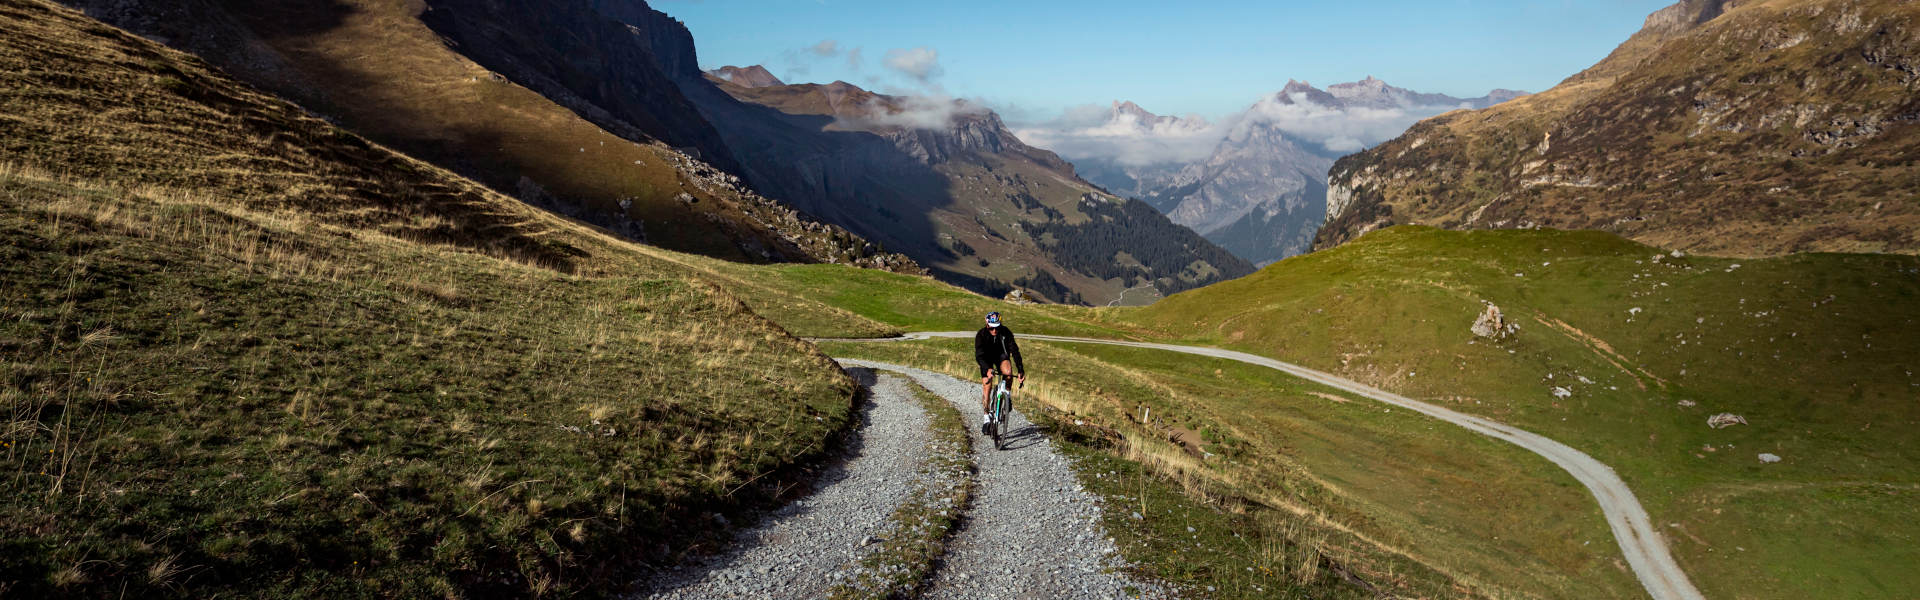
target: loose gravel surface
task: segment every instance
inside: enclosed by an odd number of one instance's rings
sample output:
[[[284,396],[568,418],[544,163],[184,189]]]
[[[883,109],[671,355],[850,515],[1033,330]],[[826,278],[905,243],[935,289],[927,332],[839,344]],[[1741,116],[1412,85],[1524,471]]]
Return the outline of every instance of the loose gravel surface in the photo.
[[[899,379],[856,368],[852,373],[871,389],[871,403],[864,409],[864,422],[848,443],[847,459],[823,474],[812,494],[769,515],[763,523],[737,536],[732,552],[672,571],[642,584],[638,598],[673,599],[769,598],[778,599],[824,598],[834,581],[844,577],[843,571],[854,568],[875,538],[890,527],[889,516],[918,489],[916,478],[925,459],[928,417],[912,397],[913,391]]]
[[[916,368],[840,358],[843,365],[880,368],[905,374],[925,388],[953,403],[961,411],[975,437],[978,489],[964,525],[950,543],[947,554],[922,597],[940,599],[982,598],[1013,599],[1172,597],[1164,586],[1138,581],[1122,571],[1127,565],[1101,526],[1101,510],[1094,495],[1080,487],[1066,459],[1055,451],[1051,442],[1017,411],[1010,417],[1008,450],[996,452],[991,439],[979,434],[979,384]]]

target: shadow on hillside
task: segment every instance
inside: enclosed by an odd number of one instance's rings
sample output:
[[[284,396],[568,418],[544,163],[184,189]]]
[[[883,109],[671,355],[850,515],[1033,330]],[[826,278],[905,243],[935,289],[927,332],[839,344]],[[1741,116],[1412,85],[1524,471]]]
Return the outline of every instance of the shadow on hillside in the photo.
[[[769,107],[738,100],[705,79],[680,78],[679,87],[716,126],[743,166],[742,174],[758,191],[826,222],[837,224],[891,251],[910,255],[942,279],[977,291],[992,292],[995,282],[938,268],[933,262],[958,259],[939,243],[940,228],[932,216],[935,210],[951,206],[955,200],[949,178],[897,147],[889,140],[868,132],[827,130],[835,119],[829,115],[791,114]]]
[[[152,42],[112,29],[75,23],[74,29],[93,37],[80,42],[95,54],[32,58],[49,69],[13,71],[23,89],[68,89],[72,92],[32,106],[58,122],[62,113],[131,111],[92,128],[73,127],[65,141],[36,148],[37,160],[106,180],[151,185],[230,201],[257,210],[289,210],[422,243],[451,245],[563,272],[572,272],[580,250],[536,238],[542,226],[528,224],[522,215],[500,210],[499,202],[483,191],[420,168],[419,164],[335,129],[294,107],[239,83],[197,61],[155,51]],[[251,39],[252,34],[216,4],[190,1],[152,14],[82,5],[139,33],[170,39],[189,49],[226,40]],[[302,32],[339,27],[353,8],[328,0],[273,4],[269,21],[299,24]],[[45,20],[69,18],[49,11]]]

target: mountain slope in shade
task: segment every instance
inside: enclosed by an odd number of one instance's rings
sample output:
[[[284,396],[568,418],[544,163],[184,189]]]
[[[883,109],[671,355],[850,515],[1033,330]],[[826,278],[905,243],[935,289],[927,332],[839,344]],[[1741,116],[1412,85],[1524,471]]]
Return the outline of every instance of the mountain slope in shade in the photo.
[[[1106,121],[1086,130],[1088,140],[1068,140],[1064,147],[1093,154],[1119,145],[1100,141],[1153,139],[1167,144],[1166,155],[1178,155],[1195,141],[1214,140],[1211,152],[1198,159],[1140,162],[1131,156],[1082,155],[1073,159],[1080,174],[1116,193],[1142,199],[1168,214],[1174,222],[1188,226],[1245,259],[1261,265],[1307,251],[1325,215],[1326,173],[1338,156],[1348,150],[1387,139],[1421,117],[1456,109],[1485,107],[1525,93],[1499,89],[1486,96],[1466,99],[1413,92],[1370,77],[1358,82],[1337,84],[1323,90],[1296,80],[1217,127],[1202,120],[1155,115],[1130,102],[1116,102]]]
[[[1421,123],[1399,138],[1338,162],[1332,173],[1327,225],[1317,235],[1316,247],[1330,247],[1385,225],[1415,223],[1452,228],[1546,227],[1607,230],[1659,246],[1738,256],[1810,251],[1920,252],[1920,95],[1920,4],[1887,0],[1686,0],[1652,14],[1642,29],[1599,63],[1539,95],[1476,112],[1447,115]]]
[[[268,3],[221,2],[214,0],[69,0],[65,3],[99,19],[196,54],[247,81],[295,101],[363,135],[546,207],[658,246],[735,260],[850,262],[916,272],[910,260],[885,254],[849,232],[823,224],[747,189],[720,169],[736,168],[719,137],[663,73],[661,65],[691,64],[690,37],[682,54],[676,46],[637,39],[685,34],[622,2],[523,3],[482,0],[437,0],[408,4],[359,0],[292,0]],[[495,27],[498,22],[524,23],[520,28]]]
[[[748,178],[762,189],[915,258],[945,278],[982,292],[997,293],[1011,286],[1027,288],[1050,300],[1105,304],[1123,297],[1133,303],[1251,272],[1251,265],[1142,204],[1114,197],[1076,176],[1071,165],[1051,152],[1024,144],[993,112],[964,101],[882,95],[843,82],[757,87],[735,85],[709,73],[680,85],[738,151]]]

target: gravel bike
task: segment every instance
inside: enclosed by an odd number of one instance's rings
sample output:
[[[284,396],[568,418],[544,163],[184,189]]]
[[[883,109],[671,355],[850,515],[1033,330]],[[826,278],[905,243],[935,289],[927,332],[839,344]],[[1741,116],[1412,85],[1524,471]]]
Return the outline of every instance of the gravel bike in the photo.
[[[994,379],[992,385],[990,413],[992,417],[991,422],[988,427],[988,434],[994,439],[996,450],[1005,450],[1004,436],[1006,419],[1011,409],[1011,403],[1013,392],[1012,376],[1003,374],[996,368],[992,375]]]

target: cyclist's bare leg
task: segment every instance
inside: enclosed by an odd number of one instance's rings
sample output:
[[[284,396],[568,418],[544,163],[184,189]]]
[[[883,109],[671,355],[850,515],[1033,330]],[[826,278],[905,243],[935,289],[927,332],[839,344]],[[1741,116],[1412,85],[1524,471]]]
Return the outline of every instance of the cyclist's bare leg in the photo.
[[[999,369],[1002,375],[1010,380],[1014,374],[1010,360],[1002,360],[999,366]],[[1009,394],[1009,398],[1007,402],[1007,411],[1011,413],[1011,394]],[[1011,388],[1011,382],[1009,381],[1010,390]]]
[[[982,378],[982,410],[983,414],[991,412],[992,373],[990,373]],[[1007,360],[1002,360],[998,366],[998,369],[1001,374],[1008,377],[1012,376],[1011,362]]]
[[[990,372],[983,376],[981,381],[982,393],[982,413],[986,414],[990,412],[990,400],[992,376]]]

